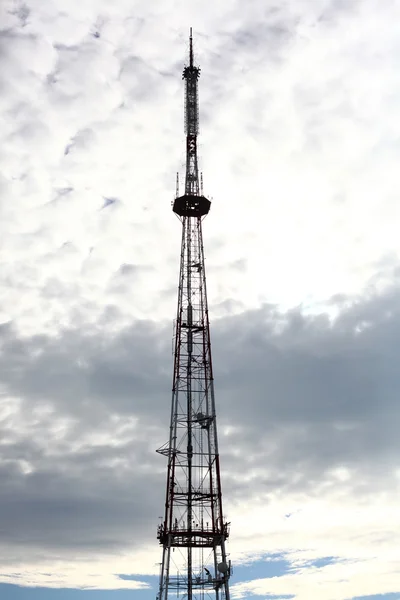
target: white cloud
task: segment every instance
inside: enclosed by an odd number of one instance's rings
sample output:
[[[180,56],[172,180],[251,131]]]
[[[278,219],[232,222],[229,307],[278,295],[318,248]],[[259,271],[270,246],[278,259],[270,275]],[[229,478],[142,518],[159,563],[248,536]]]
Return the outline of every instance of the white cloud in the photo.
[[[314,498],[295,497],[287,496],[272,501],[266,510],[265,505],[253,501],[251,511],[245,504],[235,511],[236,528],[248,535],[239,535],[232,545],[242,561],[268,554],[281,553],[289,561],[290,571],[282,576],[237,583],[233,582],[232,591],[233,597],[245,597],[249,595],[292,595],[299,600],[322,595],[328,600],[352,598],[377,594],[393,593],[398,590],[398,571],[400,566],[397,552],[399,519],[396,503],[391,494],[379,494],[360,501],[350,494],[343,494],[343,488],[325,480],[324,491],[321,486]],[[313,563],[326,556],[334,558],[324,566],[314,566]]]
[[[90,308],[89,319],[110,299],[109,282],[124,261],[154,267],[141,277],[144,288],[136,285],[128,306],[121,294],[111,300],[137,316],[164,317],[172,314],[179,232],[170,210],[175,171],[183,159],[181,66],[189,21],[196,27],[196,48],[203,70],[200,92],[203,125],[201,151],[206,190],[216,198],[205,229],[209,273],[218,268],[218,286],[209,281],[211,307],[231,298],[239,305],[255,306],[268,299],[286,306],[323,302],[336,292],[357,293],[377,270],[377,259],[399,251],[397,235],[398,201],[396,126],[398,10],[394,2],[383,7],[372,0],[347,7],[335,2],[266,5],[254,1],[244,15],[238,2],[227,2],[205,13],[200,3],[153,4],[75,2],[68,7],[68,14],[56,0],[11,10],[3,19],[3,111],[2,170],[4,191],[3,254],[6,264],[3,277],[8,290],[3,319],[17,319],[21,327],[42,328],[61,316],[46,300],[46,292],[33,294],[28,311],[15,272],[32,265],[24,280],[39,292],[46,289],[46,281],[61,278]],[[75,269],[67,275],[63,268],[65,242],[76,252]],[[101,211],[104,196],[119,198],[118,209]],[[150,301],[157,289],[167,292],[171,301],[162,304]],[[71,308],[67,302],[61,319],[68,321]],[[86,262],[89,252],[99,259]],[[86,265],[83,277],[78,264]]]

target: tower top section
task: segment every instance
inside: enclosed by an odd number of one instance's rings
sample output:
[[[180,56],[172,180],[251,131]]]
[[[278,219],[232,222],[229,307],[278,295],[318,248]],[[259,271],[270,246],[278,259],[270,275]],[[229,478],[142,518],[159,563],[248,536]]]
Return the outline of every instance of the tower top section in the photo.
[[[198,90],[198,80],[200,76],[200,67],[194,65],[193,41],[192,28],[190,28],[189,45],[189,64],[184,67],[182,77],[185,82],[185,107],[184,111],[186,140],[186,162],[185,195],[178,197],[178,192],[173,207],[174,212],[182,218],[187,217],[203,217],[208,213],[210,206],[210,201],[203,196],[200,184],[197,153],[197,138],[199,131],[199,113]]]
[[[200,67],[194,66],[194,62],[193,41],[192,28],[190,28],[189,45],[189,65],[184,67],[182,78],[187,79],[193,78],[196,80],[200,77]]]

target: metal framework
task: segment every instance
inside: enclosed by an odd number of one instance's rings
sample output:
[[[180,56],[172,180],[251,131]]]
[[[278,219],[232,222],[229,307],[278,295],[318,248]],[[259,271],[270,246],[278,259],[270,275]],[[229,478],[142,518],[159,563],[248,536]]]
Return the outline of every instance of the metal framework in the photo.
[[[157,451],[168,458],[165,512],[164,518],[158,529],[158,539],[163,547],[159,587],[158,600],[166,600],[171,596],[179,595],[182,599],[201,600],[208,598],[219,600],[229,600],[229,580],[231,573],[231,565],[227,558],[225,542],[229,534],[229,523],[224,521],[223,515],[210,337],[202,231],[202,221],[210,208],[210,201],[202,195],[202,183],[199,179],[197,154],[198,116],[198,83],[200,68],[194,65],[192,34],[190,29],[189,65],[184,67],[185,93],[186,172],[184,195],[179,196],[179,181],[173,209],[182,222],[182,236],[177,314],[175,330],[174,367],[169,441]]]

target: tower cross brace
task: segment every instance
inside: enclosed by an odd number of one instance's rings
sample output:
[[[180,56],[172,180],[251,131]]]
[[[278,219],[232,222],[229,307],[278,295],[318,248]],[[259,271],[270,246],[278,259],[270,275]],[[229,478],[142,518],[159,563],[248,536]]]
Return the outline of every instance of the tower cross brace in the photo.
[[[159,526],[157,536],[163,550],[157,600],[164,600],[177,595],[183,600],[203,600],[207,599],[229,600],[229,580],[231,573],[231,565],[227,558],[225,543],[229,535],[229,524],[223,518],[221,484],[211,350],[202,231],[202,221],[209,211],[211,203],[203,194],[199,178],[197,154],[197,137],[199,128],[198,87],[200,68],[194,64],[192,31],[190,29],[189,64],[184,67],[185,97],[186,170],[184,195],[179,196],[179,185],[172,209],[180,219],[182,228],[178,298],[175,332],[173,379],[169,441],[157,451],[168,459],[165,510],[163,521]]]

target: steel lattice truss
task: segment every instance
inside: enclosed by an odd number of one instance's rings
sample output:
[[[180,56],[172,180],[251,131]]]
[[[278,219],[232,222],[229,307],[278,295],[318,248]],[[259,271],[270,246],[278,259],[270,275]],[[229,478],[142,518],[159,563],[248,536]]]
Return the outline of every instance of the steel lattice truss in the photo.
[[[178,303],[175,331],[174,368],[169,442],[157,451],[168,458],[166,499],[164,520],[158,530],[158,538],[163,547],[158,600],[166,600],[172,594],[189,600],[209,598],[229,599],[229,580],[231,568],[226,555],[225,542],[229,534],[228,523],[224,522],[223,515],[213,379],[202,231],[202,220],[209,210],[211,204],[200,192],[197,157],[198,97],[197,86],[200,70],[193,65],[192,36],[190,36],[190,62],[182,74],[185,81],[185,129],[187,137],[187,152],[185,194],[175,198],[174,211],[181,219],[182,231]]]

